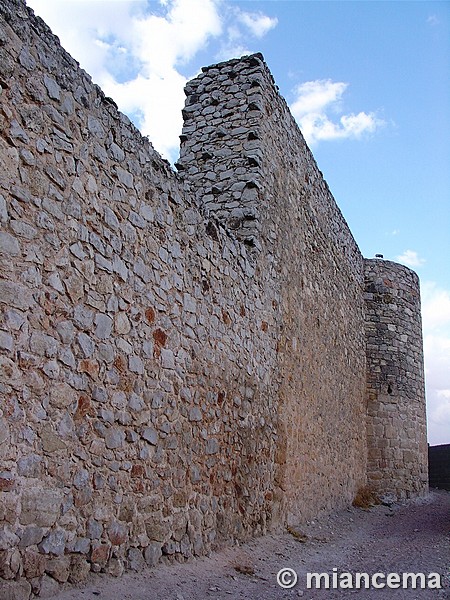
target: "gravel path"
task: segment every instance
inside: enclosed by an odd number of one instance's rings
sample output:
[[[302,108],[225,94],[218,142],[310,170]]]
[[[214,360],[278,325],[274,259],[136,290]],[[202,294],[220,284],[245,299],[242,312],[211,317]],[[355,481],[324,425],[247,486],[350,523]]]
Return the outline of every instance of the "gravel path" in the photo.
[[[207,558],[197,559],[189,563],[164,566],[137,574],[128,574],[119,579],[96,576],[83,588],[69,590],[57,596],[55,600],[291,600],[296,598],[330,600],[356,596],[366,599],[430,599],[437,600],[450,599],[450,492],[433,491],[426,499],[405,504],[396,504],[390,507],[378,506],[368,510],[352,508],[292,530],[284,535],[268,536],[254,540],[247,544],[218,552]],[[373,589],[307,589],[306,572],[325,572],[330,574],[330,585],[334,567],[338,574],[345,572],[385,573],[441,573],[442,589]],[[276,582],[277,573],[285,566],[296,570],[298,577],[297,585],[291,589],[282,589]]]

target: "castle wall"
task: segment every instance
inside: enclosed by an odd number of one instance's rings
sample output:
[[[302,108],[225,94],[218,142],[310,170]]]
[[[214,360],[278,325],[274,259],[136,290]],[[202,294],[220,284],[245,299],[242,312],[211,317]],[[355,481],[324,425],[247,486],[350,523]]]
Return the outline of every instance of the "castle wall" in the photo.
[[[207,67],[199,77],[188,83],[179,167],[183,176],[197,188],[197,199],[210,216],[227,225],[246,246],[258,277],[271,283],[274,302],[273,317],[280,325],[277,357],[281,380],[278,402],[279,440],[277,455],[277,493],[288,519],[309,518],[318,512],[351,502],[358,487],[365,483],[366,470],[364,305],[361,291],[363,284],[363,258],[284,100],[279,96],[270,73],[259,54],[242,59]]]
[[[221,544],[247,538],[349,503],[366,478],[364,263],[359,250],[260,54],[208,68],[188,86],[178,175],[60,46],[46,25],[18,0],[4,0],[0,6],[0,395],[0,595],[48,595],[61,583],[82,581],[90,570],[119,575],[122,571],[203,554]]]
[[[162,557],[182,560],[205,552],[223,541],[265,532],[272,512],[278,386],[276,355],[277,331],[272,322],[272,304],[240,244],[199,213],[187,188],[124,116],[63,50],[43,22],[31,16],[22,3],[8,1],[1,4],[0,80],[2,85],[0,154],[1,258],[0,304],[1,314],[0,521],[0,573],[12,587],[31,581],[34,592],[47,591],[59,581],[80,581],[90,569],[119,574],[124,566],[135,569],[154,564]]]
[[[365,280],[367,356],[368,448],[368,481],[378,491],[396,498],[407,498],[426,493],[428,489],[428,462],[427,451],[422,330],[421,326],[419,281],[417,275],[406,267],[390,261],[374,259],[365,261]]]

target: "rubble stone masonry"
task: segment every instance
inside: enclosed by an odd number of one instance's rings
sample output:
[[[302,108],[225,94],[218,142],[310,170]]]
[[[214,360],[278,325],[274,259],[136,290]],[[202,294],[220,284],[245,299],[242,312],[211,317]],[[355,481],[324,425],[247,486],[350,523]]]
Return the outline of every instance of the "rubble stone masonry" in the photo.
[[[367,394],[368,478],[374,488],[385,494],[389,493],[395,498],[408,498],[421,493],[427,489],[428,475],[428,461],[424,458],[428,453],[426,438],[426,420],[424,398],[423,344],[421,324],[419,282],[416,274],[406,267],[389,261],[376,260],[366,260],[365,281],[367,355]]]
[[[3,0],[0,8],[0,598],[49,597],[65,584],[82,582],[90,571],[120,575],[124,569],[138,570],[161,561],[183,561],[225,544],[266,533],[351,503],[358,489],[368,484],[403,497],[426,492],[426,450],[419,286],[414,273],[387,261],[365,261],[260,54],[208,67],[188,85],[177,174],[64,50],[48,28],[21,0]]]

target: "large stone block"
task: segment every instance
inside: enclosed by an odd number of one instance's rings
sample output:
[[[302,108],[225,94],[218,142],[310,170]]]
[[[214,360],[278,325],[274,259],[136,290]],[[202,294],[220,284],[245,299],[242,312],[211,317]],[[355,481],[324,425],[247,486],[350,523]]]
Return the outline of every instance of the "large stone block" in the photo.
[[[32,590],[31,584],[25,579],[21,579],[18,581],[0,581],[0,598],[3,600],[29,600]]]
[[[144,552],[145,563],[146,562],[148,566],[152,567],[156,566],[160,559],[162,554],[161,544],[157,542],[151,542],[146,548]]]
[[[63,450],[67,447],[65,442],[61,438],[58,433],[55,432],[51,424],[46,424],[39,433],[39,437],[41,441],[43,451],[47,453],[53,453],[59,450]]]
[[[41,576],[44,574],[46,565],[46,557],[38,552],[30,551],[25,551],[23,558],[23,564],[24,572],[27,578],[30,579],[36,578]]]
[[[45,569],[48,574],[59,582],[64,583],[68,580],[69,575],[70,571],[70,557],[67,556],[65,557],[49,559],[47,560]]]
[[[90,564],[82,556],[76,555],[72,555],[70,563],[70,571],[68,579],[69,583],[78,584],[84,582],[87,578],[89,574],[90,570]]]
[[[36,489],[24,491],[21,500],[21,510],[19,520],[22,525],[35,525],[39,527],[51,527],[61,515],[61,509],[63,498],[63,493],[57,490]]]
[[[42,541],[38,546],[40,552],[57,556],[62,556],[64,553],[67,535],[65,531],[61,529],[56,529],[51,531]]]

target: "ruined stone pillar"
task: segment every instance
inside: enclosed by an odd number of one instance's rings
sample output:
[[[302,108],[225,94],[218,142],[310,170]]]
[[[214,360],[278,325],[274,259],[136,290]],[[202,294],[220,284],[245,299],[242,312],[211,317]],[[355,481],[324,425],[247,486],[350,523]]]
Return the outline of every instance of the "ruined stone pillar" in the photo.
[[[263,88],[273,86],[273,80],[260,54],[256,54],[203,68],[201,74],[186,85],[185,91],[187,98],[183,113],[184,125],[181,137],[180,159],[176,165],[179,171],[192,183],[198,203],[207,215],[221,223],[249,248],[259,247],[261,223],[262,149],[261,131],[264,114]]]
[[[390,494],[398,498],[407,498],[426,493],[428,486],[427,449],[425,403],[423,349],[421,322],[419,280],[416,274],[405,266],[389,261],[374,259],[365,261],[366,335],[367,342],[368,481],[379,493]]]

